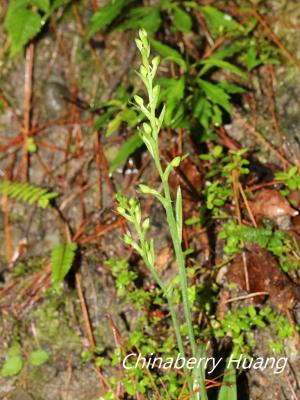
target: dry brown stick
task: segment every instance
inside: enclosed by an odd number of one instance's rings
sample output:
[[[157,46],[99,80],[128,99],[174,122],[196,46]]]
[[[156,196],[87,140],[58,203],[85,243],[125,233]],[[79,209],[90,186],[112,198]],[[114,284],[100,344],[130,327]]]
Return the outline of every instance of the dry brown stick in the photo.
[[[277,35],[274,33],[267,23],[264,17],[258,12],[254,6],[253,5],[252,12],[254,16],[259,22],[264,30],[269,36],[271,39],[278,47],[291,63],[295,65],[298,69],[300,72],[300,61],[295,58],[281,42]]]
[[[67,362],[67,372],[65,380],[65,383],[63,391],[64,392],[66,393],[63,395],[63,399],[65,400],[69,400],[69,387],[71,382],[72,376],[72,359],[69,355]]]
[[[33,80],[33,71],[34,49],[34,45],[32,41],[26,48],[25,69],[24,95],[25,105],[24,110],[23,133],[23,156],[22,161],[23,177],[26,182],[29,178],[29,158],[27,146],[28,146],[28,134],[30,130],[31,126],[31,103]]]
[[[278,185],[282,185],[284,182],[279,180],[277,181],[263,182],[263,183],[247,187],[248,188],[244,189],[244,192],[252,192],[260,189],[266,187]]]
[[[86,218],[86,210],[84,198],[85,190],[85,182],[84,175],[83,171],[81,171],[80,178],[80,199],[81,217],[81,223],[84,223]]]
[[[77,197],[77,196],[81,196],[80,195],[88,190],[93,187],[94,183],[89,183],[75,190],[72,190],[72,194],[71,192],[62,202],[59,207],[59,211],[63,211],[70,202],[74,201]]]
[[[5,247],[6,261],[7,261],[9,265],[12,259],[13,252],[12,247],[12,240],[10,228],[9,207],[9,199],[7,195],[3,195],[2,205],[3,219],[4,228],[5,240]]]
[[[241,212],[239,204],[239,174],[238,172],[235,168],[232,172],[233,193],[234,193],[235,208],[238,222],[240,226],[242,225],[242,221]],[[244,271],[246,285],[246,289],[249,293],[250,290],[249,277],[247,265],[247,261],[245,251],[242,251],[242,256]]]
[[[257,224],[255,220],[254,216],[250,207],[244,191],[239,181],[239,189],[245,205],[247,210],[252,223],[255,228],[257,228]]]
[[[5,245],[6,259],[9,265],[11,263],[13,255],[13,248],[11,232],[10,225],[10,217],[9,198],[7,195],[3,195],[2,206],[3,215],[3,219],[5,239]],[[16,159],[16,157],[13,153],[10,157],[10,160],[4,174],[4,180],[8,180],[12,178],[13,169]]]
[[[104,176],[107,186],[111,193],[112,200],[112,204],[114,203],[114,199],[116,191],[113,183],[110,177],[109,169],[109,165],[105,155],[103,149],[102,145],[100,141],[98,141],[98,146],[99,156],[101,160],[101,163]]]
[[[91,348],[93,352],[96,346],[94,337],[90,322],[90,320],[87,307],[85,301],[82,288],[81,281],[81,275],[78,271],[76,274],[76,285],[77,289],[83,316],[85,327],[87,333],[89,344]]]
[[[100,65],[100,61],[93,47],[92,47],[88,37],[88,35],[83,22],[76,4],[74,2],[72,5],[72,11],[74,15],[81,34],[84,40],[92,55],[94,62],[98,65]]]
[[[94,355],[94,352],[96,345],[91,325],[88,311],[83,292],[81,282],[81,275],[78,271],[75,275],[76,283],[76,287],[77,289],[80,302],[81,309],[82,311],[85,328],[88,338],[90,348]],[[101,370],[98,366],[97,368],[97,372],[100,379],[100,383],[104,391],[109,387],[108,383],[104,376],[102,374]]]
[[[19,278],[15,278],[11,281],[6,283],[4,287],[0,289],[0,298],[3,299],[6,293],[10,291],[15,285],[19,283],[20,279]]]
[[[96,161],[96,169],[97,189],[97,206],[98,210],[101,210],[102,206],[102,181],[101,166],[101,162],[100,145],[99,147],[100,141],[100,133],[96,130],[95,137],[95,141]],[[100,222],[98,218],[97,221],[97,228],[100,228]]]
[[[228,303],[236,301],[248,299],[253,297],[260,296],[264,295],[265,296],[269,294],[268,292],[255,292],[247,295],[235,297],[236,298],[232,298],[225,300],[225,303]]]
[[[293,387],[293,386],[286,372],[284,374],[284,378],[291,393],[293,397],[292,400],[299,400],[299,398],[296,393],[294,388]]]
[[[93,234],[85,236],[79,239],[78,242],[83,245],[84,244],[92,242],[92,241],[97,239],[101,236],[102,236],[111,231],[119,228],[122,227],[122,218],[118,218],[117,220],[104,226],[101,226],[100,229],[96,229],[96,232]],[[78,236],[79,235],[76,235],[76,239]],[[72,239],[75,240],[75,237]]]
[[[277,143],[278,148],[281,155],[283,153],[282,146],[283,144],[281,132],[276,109],[276,103],[274,91],[274,83],[273,85],[274,77],[274,70],[272,65],[267,65],[267,69],[270,77],[269,82],[269,89],[267,92],[269,99],[271,107],[271,111],[272,115],[273,123],[276,135]]]

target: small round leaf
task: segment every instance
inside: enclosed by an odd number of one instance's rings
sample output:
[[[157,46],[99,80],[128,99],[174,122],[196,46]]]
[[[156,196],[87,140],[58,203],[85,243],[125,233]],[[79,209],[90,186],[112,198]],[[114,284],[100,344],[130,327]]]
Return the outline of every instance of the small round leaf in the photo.
[[[43,350],[37,350],[30,353],[29,358],[28,360],[31,365],[38,366],[43,364],[48,361],[49,357],[49,353]]]

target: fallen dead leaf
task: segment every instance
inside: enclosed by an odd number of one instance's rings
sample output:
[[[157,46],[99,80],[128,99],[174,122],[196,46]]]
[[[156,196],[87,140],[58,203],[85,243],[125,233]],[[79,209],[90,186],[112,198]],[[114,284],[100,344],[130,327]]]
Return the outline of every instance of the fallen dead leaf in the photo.
[[[252,201],[249,201],[249,205],[251,209],[254,216],[260,219],[265,218],[276,220],[277,218],[284,217],[293,217],[298,215],[298,211],[292,208],[286,199],[277,190],[267,189],[261,189]]]
[[[256,245],[251,245],[245,250],[247,269],[248,273],[250,290],[249,293],[263,292],[267,292],[270,300],[274,306],[283,311],[291,310],[299,299],[299,288],[293,284],[279,267],[275,257],[265,250]],[[231,264],[228,270],[227,276],[228,282],[233,282],[238,284],[242,290],[246,291],[246,285],[244,272],[242,255],[240,253]],[[266,296],[255,296],[254,301],[258,303],[263,302]]]

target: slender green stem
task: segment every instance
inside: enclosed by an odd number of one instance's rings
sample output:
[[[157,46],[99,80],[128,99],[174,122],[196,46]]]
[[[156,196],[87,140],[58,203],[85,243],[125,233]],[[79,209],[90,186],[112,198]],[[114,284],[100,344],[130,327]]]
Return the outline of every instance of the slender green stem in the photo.
[[[177,166],[180,161],[179,157],[172,162],[163,170],[160,157],[158,136],[163,122],[165,108],[163,108],[158,118],[156,116],[156,106],[159,99],[159,85],[153,86],[154,78],[160,60],[156,57],[149,63],[150,49],[150,45],[146,31],[140,29],[139,38],[136,42],[141,54],[143,62],[139,74],[146,87],[148,95],[148,104],[144,104],[144,100],[138,96],[134,96],[137,105],[149,121],[144,123],[141,132],[141,136],[144,142],[153,158],[163,186],[163,195],[145,185],[140,186],[143,192],[153,194],[160,200],[164,207],[171,236],[179,271],[180,284],[185,321],[187,326],[192,355],[196,358],[198,354],[194,333],[192,321],[191,305],[189,304],[188,287],[188,283],[184,255],[181,242],[182,231],[182,214],[181,193],[179,189],[176,202],[176,207],[173,206],[168,179],[168,175],[171,169]],[[170,312],[176,336],[178,348],[181,356],[185,358],[184,342],[181,334],[172,294],[161,279],[155,268],[155,259],[153,242],[147,241],[146,237],[149,224],[146,220],[141,224],[141,213],[140,206],[136,204],[134,200],[130,200],[129,204],[123,201],[124,208],[118,207],[121,214],[130,221],[134,223],[139,239],[139,245],[130,237],[127,236],[127,243],[133,245],[143,258],[148,268],[167,299]],[[194,382],[184,362],[184,372],[186,377],[191,398],[196,399],[207,400],[207,395],[205,385],[205,374],[202,368],[196,371]],[[193,382],[201,392],[196,395],[193,390]]]
[[[188,297],[188,290],[186,270],[184,257],[180,241],[178,235],[177,230],[177,226],[172,205],[172,202],[168,183],[164,180],[162,181],[165,195],[168,207],[166,209],[167,220],[170,227],[170,231],[174,247],[176,258],[178,265],[179,271],[183,305],[185,318],[187,323],[192,353],[195,358],[196,354],[196,344],[193,330],[192,319]]]
[[[185,261],[180,240],[178,236],[176,220],[175,218],[170,191],[168,180],[165,177],[162,168],[158,153],[155,162],[163,185],[164,194],[164,198],[166,202],[165,208],[167,219],[175,252],[176,260],[178,264],[182,297],[184,312],[185,317],[188,329],[189,338],[191,346],[192,354],[195,358],[196,354],[196,348],[197,350],[194,334],[192,322],[192,318],[188,298],[188,290],[186,270],[185,265]]]
[[[173,326],[175,331],[176,339],[180,355],[185,358],[185,353],[184,346],[177,317],[175,308],[172,297],[172,294],[170,294],[164,283],[161,279],[153,266],[147,260],[144,256],[144,261],[152,274],[157,283],[161,289],[167,300],[170,313],[172,320]],[[192,393],[193,389],[192,380],[188,370],[184,363],[184,371],[187,381],[190,393]]]

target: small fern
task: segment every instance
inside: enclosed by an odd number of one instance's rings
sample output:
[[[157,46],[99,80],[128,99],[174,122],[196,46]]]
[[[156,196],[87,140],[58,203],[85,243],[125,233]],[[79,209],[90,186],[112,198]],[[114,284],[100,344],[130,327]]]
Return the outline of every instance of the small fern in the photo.
[[[48,188],[42,188],[29,183],[22,183],[10,181],[0,182],[0,193],[6,194],[6,195],[19,201],[25,202],[29,204],[37,203],[42,209],[46,208],[49,204],[50,200],[58,196],[58,194],[54,192],[49,192]]]
[[[73,262],[77,248],[77,244],[73,242],[65,244],[60,244],[56,246],[52,249],[51,259],[52,273],[52,280],[54,289],[58,290],[63,280],[72,267]]]

